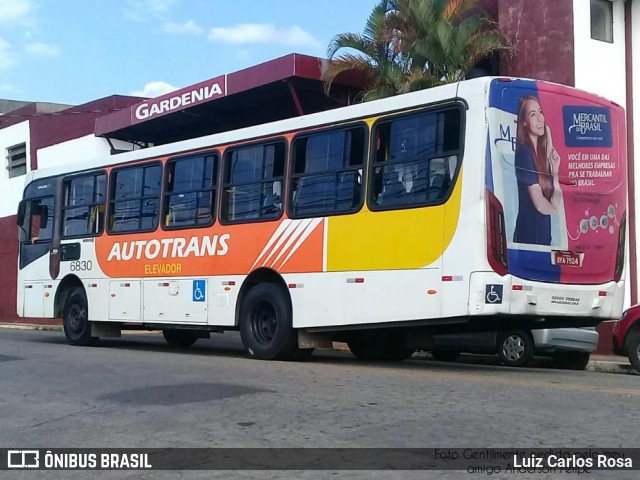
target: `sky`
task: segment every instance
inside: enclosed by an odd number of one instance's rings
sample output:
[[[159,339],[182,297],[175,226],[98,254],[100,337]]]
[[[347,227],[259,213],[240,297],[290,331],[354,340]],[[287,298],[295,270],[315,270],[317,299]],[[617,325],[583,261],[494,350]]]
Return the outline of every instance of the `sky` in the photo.
[[[360,33],[377,0],[108,0],[0,0],[0,98],[16,100],[48,102],[77,105],[115,94],[155,97],[212,78],[292,53],[326,57],[327,43],[338,33]]]

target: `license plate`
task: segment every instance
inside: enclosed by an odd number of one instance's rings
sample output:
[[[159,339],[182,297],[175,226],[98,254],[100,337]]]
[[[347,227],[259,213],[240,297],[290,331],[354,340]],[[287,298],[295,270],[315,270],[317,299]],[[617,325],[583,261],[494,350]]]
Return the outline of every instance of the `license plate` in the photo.
[[[552,251],[552,264],[561,266],[578,267],[582,266],[584,256],[584,252],[558,251]]]

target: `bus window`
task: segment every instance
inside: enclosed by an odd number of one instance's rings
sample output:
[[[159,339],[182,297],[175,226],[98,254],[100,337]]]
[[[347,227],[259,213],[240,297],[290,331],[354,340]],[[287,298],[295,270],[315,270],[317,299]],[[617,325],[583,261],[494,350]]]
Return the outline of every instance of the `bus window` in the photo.
[[[225,167],[221,215],[221,219],[225,222],[240,222],[273,219],[280,218],[282,211],[282,183],[284,175],[285,155],[285,144],[280,142],[270,144],[245,147],[228,151],[225,156]]]
[[[185,158],[168,161],[163,215],[165,228],[181,228],[205,226],[211,226],[214,220],[218,159],[218,155],[209,155]]]
[[[381,122],[374,127],[375,144],[371,196],[372,207],[376,209],[387,209],[423,206],[442,202],[448,193],[457,168],[460,144],[460,112],[457,108],[449,110],[402,117]]]
[[[357,211],[362,203],[362,173],[365,149],[365,128],[358,127],[347,130],[335,130],[299,138],[294,141],[293,152],[293,165],[290,192],[290,215],[296,217],[323,216]]]
[[[106,197],[106,173],[94,174],[67,179],[64,183],[64,199],[62,220],[62,234],[63,238],[82,236],[100,235],[104,228],[104,216]]]
[[[54,197],[45,197],[27,201],[26,212],[20,234],[20,238],[22,242],[34,244],[38,243],[51,241],[53,234]]]
[[[109,233],[120,233],[142,231],[152,231],[158,227],[160,187],[162,172],[161,164],[148,165],[116,169],[111,173],[110,180]]]

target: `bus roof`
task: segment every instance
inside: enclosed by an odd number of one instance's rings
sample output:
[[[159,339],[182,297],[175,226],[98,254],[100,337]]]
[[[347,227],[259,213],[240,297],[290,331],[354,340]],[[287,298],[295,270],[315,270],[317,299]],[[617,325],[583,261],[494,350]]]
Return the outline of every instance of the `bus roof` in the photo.
[[[440,86],[369,102],[361,103],[288,119],[210,135],[118,154],[84,159],[80,161],[28,172],[24,182],[28,183],[35,179],[48,177],[73,172],[87,171],[99,168],[182,153],[209,147],[282,134],[324,125],[330,125],[391,112],[402,109],[429,104],[456,98],[460,84],[473,85],[484,93],[490,82],[496,79],[508,81],[513,79],[505,77],[481,77],[474,79]]]

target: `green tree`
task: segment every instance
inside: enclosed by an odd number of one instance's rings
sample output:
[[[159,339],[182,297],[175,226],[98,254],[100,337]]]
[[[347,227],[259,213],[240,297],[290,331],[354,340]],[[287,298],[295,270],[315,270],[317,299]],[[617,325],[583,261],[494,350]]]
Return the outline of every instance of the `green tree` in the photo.
[[[340,34],[333,37],[329,44],[327,54],[332,60],[338,51],[344,49],[348,49],[352,51],[343,52],[330,63],[324,75],[325,90],[328,94],[336,77],[344,72],[354,71],[365,77],[365,86],[361,94],[361,101],[373,100],[396,94],[404,81],[404,73],[401,67],[399,59],[400,52],[394,48],[393,41],[386,28],[386,18],[389,6],[389,0],[383,0],[374,8],[367,21],[363,34],[346,33]]]
[[[483,59],[497,52],[511,53],[512,49],[506,37],[500,32],[496,23],[477,5],[476,0],[386,0],[377,5],[367,23],[364,35],[348,34],[337,35],[331,42],[328,49],[329,58],[333,58],[341,48],[353,48],[358,52],[344,54],[335,59],[328,71],[326,89],[330,89],[331,83],[339,73],[350,70],[366,71],[368,82],[362,99],[366,100],[404,93],[464,79],[473,67]],[[353,40],[368,40],[359,43]],[[368,47],[375,44],[375,50]],[[357,47],[366,45],[367,49]]]
[[[390,12],[386,20],[386,27],[393,37],[393,43],[405,59],[407,78],[402,91],[412,91],[431,86],[463,80],[474,66],[484,59],[497,52],[510,53],[511,49],[509,42],[499,30],[497,25],[477,4],[476,0],[390,0]]]

